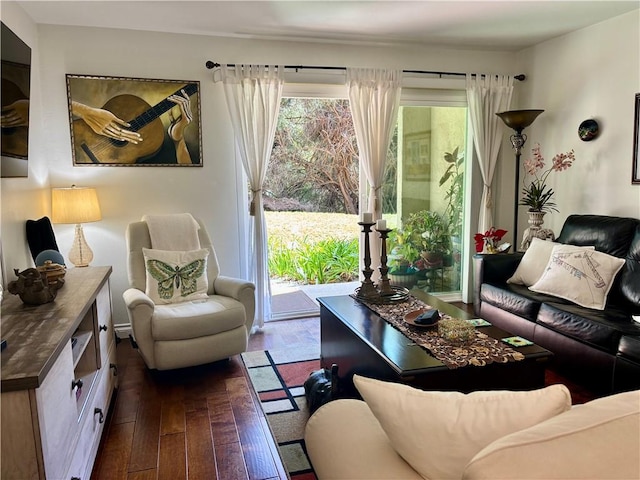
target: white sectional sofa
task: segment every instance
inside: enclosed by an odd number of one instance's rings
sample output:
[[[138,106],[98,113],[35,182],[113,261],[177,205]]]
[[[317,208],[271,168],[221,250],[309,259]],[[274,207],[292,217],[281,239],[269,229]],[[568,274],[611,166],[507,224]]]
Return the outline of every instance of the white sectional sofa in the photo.
[[[305,436],[307,450],[319,480],[364,480],[437,479],[452,478],[469,480],[484,479],[640,479],[640,391],[621,393],[572,407],[568,390],[562,384],[527,392],[494,391],[469,393],[420,391],[407,386],[355,376],[354,380],[364,401],[350,399],[336,400],[321,407],[308,421]]]

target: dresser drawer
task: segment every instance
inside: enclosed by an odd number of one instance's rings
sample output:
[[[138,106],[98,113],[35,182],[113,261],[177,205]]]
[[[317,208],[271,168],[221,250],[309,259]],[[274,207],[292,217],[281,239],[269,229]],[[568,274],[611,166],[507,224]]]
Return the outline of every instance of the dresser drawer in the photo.
[[[68,480],[72,478],[79,478],[83,480],[90,478],[103,430],[106,423],[106,419],[116,379],[114,370],[107,367],[101,368],[95,386],[94,384],[95,393],[89,400],[87,409],[80,421],[80,434],[73,458],[67,474],[64,478]],[[107,360],[115,356],[115,347],[107,354]]]

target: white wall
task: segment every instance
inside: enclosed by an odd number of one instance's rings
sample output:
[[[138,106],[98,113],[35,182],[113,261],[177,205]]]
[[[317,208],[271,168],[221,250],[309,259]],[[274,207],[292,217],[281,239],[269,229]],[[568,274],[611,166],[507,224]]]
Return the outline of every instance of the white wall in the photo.
[[[46,171],[51,183],[39,183],[29,191],[30,201],[42,208],[22,208],[20,180],[4,178],[2,182],[3,236],[13,236],[18,240],[4,246],[8,268],[29,266],[25,238],[14,231],[24,230],[24,220],[49,214],[49,188],[73,184],[97,187],[103,213],[103,221],[84,225],[85,235],[94,252],[94,265],[113,265],[112,287],[115,323],[127,323],[121,292],[127,287],[124,233],[127,224],[147,213],[190,211],[204,220],[213,238],[223,273],[237,276],[242,270],[241,248],[246,218],[246,205],[238,197],[236,187],[242,174],[235,161],[233,137],[221,84],[212,82],[212,73],[203,66],[208,59],[222,63],[271,63],[395,68],[506,73],[513,73],[514,54],[501,52],[464,51],[445,49],[372,47],[257,41],[117,30],[40,26],[38,32],[39,52],[35,66],[42,103],[35,108],[43,123],[30,139],[39,145],[31,156],[28,184],[35,185],[33,172]],[[203,145],[204,166],[200,168],[72,166],[65,80],[66,73],[123,76],[164,79],[196,80],[201,82]],[[58,243],[64,255],[69,250],[73,234],[72,225],[54,225]],[[12,210],[11,222],[5,222],[5,210]]]
[[[640,218],[640,185],[631,185],[634,109],[635,94],[640,92],[640,9],[607,21],[540,44],[519,53],[518,64],[528,77],[519,90],[516,108],[545,110],[525,132],[529,136],[521,161],[531,157],[531,147],[538,141],[548,165],[555,154],[575,149],[576,161],[573,167],[563,172],[552,172],[548,182],[556,190],[555,198],[559,211],[545,215],[545,225],[558,234],[567,215],[588,213]],[[506,228],[513,223],[514,154],[509,143],[504,141],[500,163],[499,196],[496,224]],[[600,136],[589,142],[580,141],[577,132],[579,124],[589,118],[596,119],[600,126]],[[527,226],[526,207],[519,207],[519,238]]]
[[[2,277],[6,283],[14,278],[13,268],[24,269],[32,260],[26,242],[25,219],[39,219],[48,212],[48,173],[45,163],[36,161],[29,161],[29,178],[3,178],[0,183],[2,220],[0,230],[1,245],[3,254]],[[29,159],[41,158],[45,155],[46,147],[43,143],[42,100],[40,89],[40,70],[37,66],[39,61],[38,34],[37,26],[20,7],[13,3],[2,2],[0,14],[2,22],[27,44],[32,50],[32,67],[31,72],[29,152]]]

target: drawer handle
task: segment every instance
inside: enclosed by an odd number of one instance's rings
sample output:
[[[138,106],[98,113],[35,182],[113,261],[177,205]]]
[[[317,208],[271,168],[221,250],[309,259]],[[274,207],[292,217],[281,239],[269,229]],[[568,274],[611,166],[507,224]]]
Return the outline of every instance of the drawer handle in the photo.
[[[99,422],[100,424],[104,423],[104,416],[103,412],[101,408],[95,408],[94,411],[94,416],[97,414],[99,414]]]
[[[74,477],[76,476],[70,478],[72,479],[69,480],[81,480],[81,478],[79,477]]]
[[[110,364],[109,368],[114,370],[113,374],[114,376],[118,376],[118,366],[116,364],[110,363]]]
[[[99,328],[100,331],[107,331],[108,329],[107,325],[101,325]]]
[[[77,379],[79,380],[73,380],[72,383],[71,387],[72,391],[76,389],[80,390],[83,386],[83,382],[82,379]]]

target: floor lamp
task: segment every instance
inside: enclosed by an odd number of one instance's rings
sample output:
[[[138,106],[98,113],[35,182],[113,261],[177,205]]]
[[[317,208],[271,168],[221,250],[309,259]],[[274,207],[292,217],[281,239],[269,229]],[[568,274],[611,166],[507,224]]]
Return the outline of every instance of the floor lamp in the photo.
[[[507,126],[513,129],[516,133],[510,136],[510,140],[515,153],[516,162],[515,175],[515,193],[513,229],[513,234],[514,252],[517,251],[518,240],[517,235],[518,224],[519,186],[520,158],[522,149],[528,137],[521,132],[527,127],[530,126],[533,122],[544,110],[515,110],[498,113],[495,114],[500,117]]]

